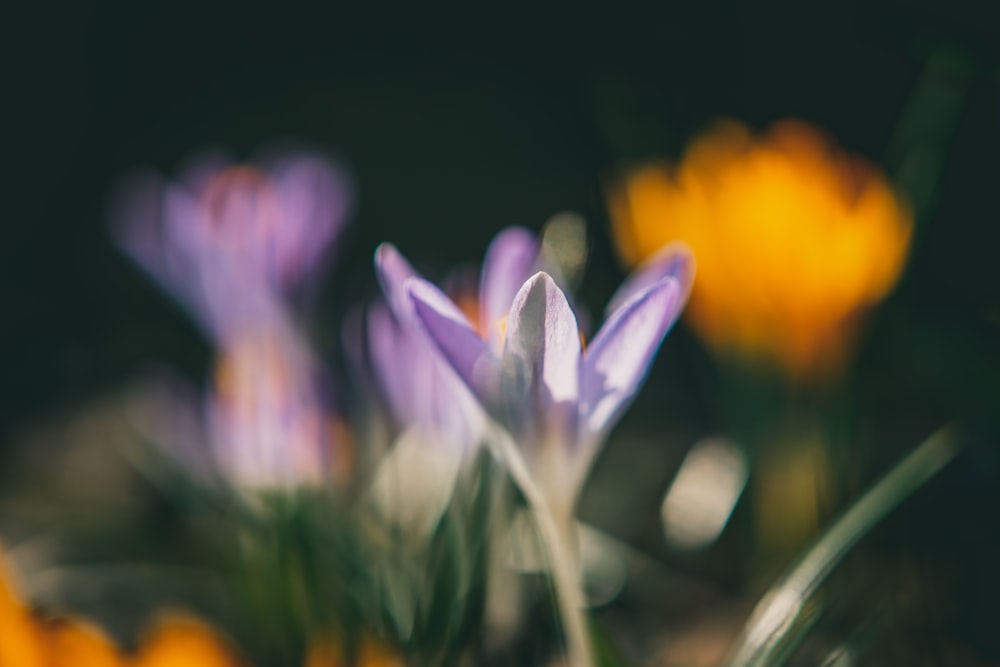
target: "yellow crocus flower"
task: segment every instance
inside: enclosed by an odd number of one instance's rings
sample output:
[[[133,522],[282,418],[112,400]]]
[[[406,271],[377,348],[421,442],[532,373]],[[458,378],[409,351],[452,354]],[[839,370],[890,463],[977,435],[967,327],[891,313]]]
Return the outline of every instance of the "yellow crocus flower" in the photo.
[[[239,656],[235,648],[210,626],[188,615],[170,614],[161,616],[141,640],[134,654],[123,653],[99,628],[85,621],[76,619],[43,620],[23,603],[10,582],[0,551],[0,667],[239,667],[246,664]],[[360,643],[355,663],[359,667],[401,667],[405,664],[400,655],[372,637],[365,634]],[[339,642],[325,636],[313,642],[304,661],[305,667],[346,667]]]
[[[45,641],[49,667],[126,667],[126,662],[112,641],[99,629],[84,621],[70,619],[50,622],[45,626]]]
[[[47,659],[44,647],[44,636],[30,610],[23,605],[7,578],[0,550],[0,667],[46,667]]]
[[[143,640],[134,656],[125,655],[100,629],[85,621],[75,619],[43,620],[22,602],[10,581],[0,552],[0,667],[236,667],[242,664],[228,645],[212,628],[189,617],[177,616],[162,619]]]
[[[828,378],[842,367],[852,347],[860,315],[885,297],[902,273],[912,234],[912,215],[882,174],[858,156],[846,154],[815,128],[799,121],[782,121],[761,136],[753,136],[743,124],[724,122],[691,143],[678,166],[648,165],[634,170],[611,189],[609,201],[615,239],[623,259],[630,265],[637,264],[671,241],[682,240],[692,248],[699,268],[685,317],[696,332],[714,351],[746,360],[774,362],[795,380]]]
[[[242,664],[236,657],[232,648],[209,626],[188,616],[166,616],[161,618],[143,640],[133,661],[130,663],[131,667],[187,667],[193,665],[200,667],[233,667]]]

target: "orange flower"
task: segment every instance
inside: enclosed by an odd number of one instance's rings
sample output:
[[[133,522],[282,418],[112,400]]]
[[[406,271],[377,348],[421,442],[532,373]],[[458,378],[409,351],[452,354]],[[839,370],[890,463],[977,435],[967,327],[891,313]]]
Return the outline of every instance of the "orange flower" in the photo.
[[[883,299],[897,281],[904,266],[912,231],[912,216],[882,175],[860,157],[843,153],[815,128],[793,120],[775,124],[764,136],[755,137],[741,124],[728,121],[691,143],[678,167],[645,166],[633,171],[610,192],[610,207],[616,241],[624,261],[633,266],[675,239],[689,244],[699,266],[686,316],[696,333],[717,352],[736,355],[745,360],[775,362],[795,379],[826,378],[842,367],[851,349],[860,315]]]
[[[201,667],[233,667],[242,664],[236,657],[234,650],[208,625],[186,616],[165,616],[158,621],[144,639],[132,663],[132,667],[186,667],[190,665]]]
[[[0,667],[45,667],[46,663],[42,633],[30,611],[20,601],[14,589],[8,582],[2,559],[2,551],[0,551]]]
[[[163,615],[146,634],[133,655],[125,654],[97,627],[85,621],[75,619],[43,620],[22,602],[9,582],[0,549],[0,667],[239,667],[245,664],[234,647],[209,625],[186,615]],[[403,667],[405,663],[400,655],[369,635],[363,635],[354,664],[358,667]],[[313,641],[304,662],[305,667],[346,667],[340,644],[335,638],[324,637]]]
[[[85,621],[70,619],[45,621],[23,604],[8,580],[0,550],[0,667],[166,667],[196,665],[200,667],[236,667],[242,664],[229,647],[210,627],[187,617],[170,617],[161,621],[145,639],[133,658],[121,653],[114,643],[98,628]]]
[[[51,622],[46,625],[46,648],[49,667],[125,667],[126,661],[114,644],[100,629],[83,621],[66,619]]]

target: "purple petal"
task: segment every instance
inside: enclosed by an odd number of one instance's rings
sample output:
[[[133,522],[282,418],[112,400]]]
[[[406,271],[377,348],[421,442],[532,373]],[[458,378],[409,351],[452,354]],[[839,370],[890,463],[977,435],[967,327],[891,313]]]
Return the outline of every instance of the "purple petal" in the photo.
[[[586,352],[582,366],[581,389],[581,417],[587,438],[594,440],[607,431],[625,408],[638,389],[658,348],[666,334],[678,317],[682,303],[680,299],[680,287],[676,279],[668,276],[639,292],[613,313],[598,333]]]
[[[274,254],[278,279],[282,285],[289,286],[314,272],[327,251],[329,245],[343,227],[351,202],[350,188],[346,175],[320,156],[307,153],[295,153],[281,156],[268,166],[268,173],[277,191],[281,207],[281,224],[273,225],[269,241]]]
[[[246,329],[273,326],[287,318],[283,301],[260,264],[248,260],[245,246],[234,246],[227,243],[217,220],[208,218],[206,209],[185,190],[168,185],[164,190],[163,204],[162,241],[163,274],[158,277],[167,289],[192,312],[196,319],[218,343]],[[248,210],[244,193],[234,192],[235,198],[224,215],[228,217]],[[229,220],[236,225],[235,217]]]
[[[188,309],[207,335],[217,341],[226,336],[226,332],[239,327],[251,320],[273,318],[277,311],[264,295],[267,291],[255,277],[240,274],[233,259],[206,236],[206,225],[202,210],[187,190],[163,183],[157,176],[137,174],[121,187],[112,211],[115,237],[124,250],[170,295]]]
[[[417,401],[411,376],[414,371],[411,361],[420,361],[414,359],[414,347],[392,314],[384,305],[376,304],[369,309],[367,327],[371,365],[379,387],[392,413],[401,424],[410,424],[417,420]]]
[[[334,444],[330,418],[318,384],[318,371],[305,344],[291,332],[283,331],[252,332],[223,349],[217,364],[214,387],[206,402],[209,425],[213,434],[213,451],[220,465],[233,480],[251,486],[282,486],[321,482],[327,473],[327,463]]]
[[[423,278],[403,256],[394,245],[387,243],[382,243],[375,249],[374,260],[377,278],[390,307],[395,315],[402,320],[411,320],[413,316],[413,307],[405,285],[410,278]]]
[[[136,178],[119,198],[115,212],[116,235],[125,249],[160,285],[187,308],[201,327],[219,344],[251,328],[283,326],[289,305],[285,289],[314,269],[346,209],[343,181],[327,162],[309,154],[288,154],[272,162],[267,172],[253,166],[232,166],[224,156],[209,154],[191,162],[175,185],[166,183],[155,177]]]
[[[612,297],[605,311],[606,320],[631,298],[651,285],[667,277],[671,277],[677,280],[680,291],[680,304],[684,305],[691,290],[695,273],[695,261],[693,253],[688,246],[680,242],[672,242],[645,261],[636,271],[632,273]]]
[[[527,281],[514,298],[508,318],[503,360],[506,385],[503,389],[507,400],[521,416],[536,414],[539,426],[570,437],[575,432],[581,353],[581,343],[578,325],[564,293],[547,273],[539,272]],[[532,429],[534,424],[521,424],[525,428]]]
[[[491,243],[484,259],[480,282],[480,320],[481,331],[490,332],[490,337],[495,349],[502,336],[496,325],[507,315],[516,294],[535,269],[539,252],[538,242],[534,234],[525,228],[517,227],[509,227],[498,234]]]
[[[415,323],[400,324],[385,306],[375,305],[369,311],[369,334],[371,361],[380,387],[399,426],[405,429],[415,425],[435,440],[457,451],[468,451],[478,444],[478,437],[481,426],[481,410],[465,385]]]
[[[490,410],[495,406],[499,376],[499,362],[484,340],[479,337],[472,326],[454,303],[436,287],[427,281],[413,276],[404,284],[411,300],[414,316],[428,336],[460,378],[478,399]]]

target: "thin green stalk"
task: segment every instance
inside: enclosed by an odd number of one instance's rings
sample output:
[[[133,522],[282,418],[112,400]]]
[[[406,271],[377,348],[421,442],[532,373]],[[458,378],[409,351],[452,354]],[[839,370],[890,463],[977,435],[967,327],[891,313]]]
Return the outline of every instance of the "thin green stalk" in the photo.
[[[947,427],[935,433],[884,476],[820,537],[783,578],[768,591],[755,608],[727,663],[728,667],[755,667],[780,664],[789,647],[789,639],[807,606],[807,601],[837,564],[855,544],[881,520],[952,460],[959,450],[958,440],[953,428]]]

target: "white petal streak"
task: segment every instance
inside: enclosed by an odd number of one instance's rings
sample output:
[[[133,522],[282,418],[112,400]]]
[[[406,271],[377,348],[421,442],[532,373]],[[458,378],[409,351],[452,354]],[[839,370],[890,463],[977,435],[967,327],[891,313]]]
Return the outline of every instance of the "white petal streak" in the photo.
[[[525,283],[514,299],[509,316],[504,354],[506,367],[508,358],[514,361],[519,369],[526,374],[524,378],[534,397],[542,403],[536,407],[544,414],[552,414],[558,404],[575,403],[579,393],[579,369],[581,354],[581,344],[576,319],[564,294],[548,274],[539,272]]]

